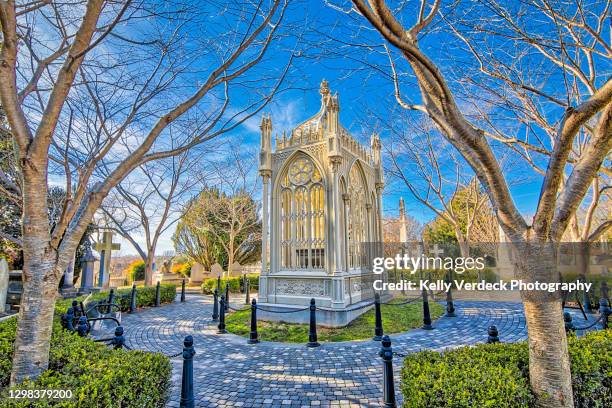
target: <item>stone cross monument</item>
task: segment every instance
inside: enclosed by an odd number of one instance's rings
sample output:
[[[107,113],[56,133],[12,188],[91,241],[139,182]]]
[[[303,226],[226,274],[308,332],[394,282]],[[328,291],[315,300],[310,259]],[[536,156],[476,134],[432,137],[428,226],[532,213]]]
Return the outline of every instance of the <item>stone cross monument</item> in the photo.
[[[99,275],[98,286],[102,288],[108,288],[110,279],[110,266],[111,256],[112,250],[118,250],[121,248],[120,244],[116,244],[112,243],[113,231],[104,231],[103,236],[103,242],[97,243],[95,249],[100,252],[101,256]]]

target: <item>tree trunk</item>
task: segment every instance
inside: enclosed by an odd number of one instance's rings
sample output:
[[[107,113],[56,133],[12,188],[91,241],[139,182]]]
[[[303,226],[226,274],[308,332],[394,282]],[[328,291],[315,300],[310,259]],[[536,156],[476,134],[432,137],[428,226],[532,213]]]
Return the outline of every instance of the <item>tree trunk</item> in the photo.
[[[153,269],[154,255],[155,254],[150,251],[148,251],[147,258],[145,261],[145,276],[144,285],[147,286],[152,286],[153,284]]]
[[[529,334],[528,342],[529,346],[529,367],[531,387],[537,398],[537,406],[543,408],[550,408],[557,407],[570,408],[574,407],[573,401],[570,364],[567,339],[562,314],[561,302],[537,301],[524,300],[525,316]]]
[[[39,260],[28,257],[24,262],[23,272],[24,282],[14,348],[13,365],[11,375],[11,385],[16,385],[28,378],[35,378],[48,368],[49,355],[54,309],[57,293],[58,282],[54,260],[48,258]]]
[[[541,291],[521,291],[528,333],[530,385],[537,399],[536,406],[542,408],[573,408],[572,384],[567,340],[564,323],[561,296],[559,291],[552,293]],[[552,243],[542,243],[526,242],[513,245],[518,257],[514,257],[517,278],[527,283],[534,282],[558,282],[560,278],[557,266],[557,245]]]
[[[464,235],[459,227],[457,227],[456,229],[455,227],[455,232],[457,239],[460,251],[460,253],[461,257],[466,258],[470,256],[469,242],[468,241],[465,235]]]

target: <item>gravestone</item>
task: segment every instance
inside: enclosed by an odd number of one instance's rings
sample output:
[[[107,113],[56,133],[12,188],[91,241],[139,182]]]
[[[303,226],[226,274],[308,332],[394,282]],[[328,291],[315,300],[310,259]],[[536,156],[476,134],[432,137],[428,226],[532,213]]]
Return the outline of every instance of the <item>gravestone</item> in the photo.
[[[81,292],[90,292],[94,286],[94,282],[95,264],[98,259],[94,254],[91,248],[91,243],[88,237],[84,243],[84,254],[81,260],[82,264],[81,279]]]
[[[9,271],[9,278],[7,296],[6,304],[9,306],[11,311],[17,312],[20,306],[23,289],[23,279],[21,270],[16,270],[12,271]]]
[[[9,278],[9,273],[8,264],[5,259],[0,259],[0,314],[5,312],[6,308],[8,290]]]
[[[98,285],[103,288],[108,288],[110,279],[110,266],[112,250],[118,250],[121,248],[120,244],[116,244],[112,243],[113,231],[104,231],[103,236],[103,242],[97,243],[95,249],[101,253],[101,258],[99,274]]]
[[[201,264],[197,263],[194,263],[191,268],[191,271],[189,281],[190,284],[201,284],[203,280],[209,273],[210,272],[204,270],[204,268]]]
[[[230,276],[241,276],[243,272],[243,267],[240,263],[236,262],[234,262],[231,266],[229,270],[230,270]]]
[[[222,277],[224,276],[224,272],[223,269],[220,264],[216,263],[212,265],[211,269],[211,273],[212,277],[216,277],[215,278],[220,276]]]

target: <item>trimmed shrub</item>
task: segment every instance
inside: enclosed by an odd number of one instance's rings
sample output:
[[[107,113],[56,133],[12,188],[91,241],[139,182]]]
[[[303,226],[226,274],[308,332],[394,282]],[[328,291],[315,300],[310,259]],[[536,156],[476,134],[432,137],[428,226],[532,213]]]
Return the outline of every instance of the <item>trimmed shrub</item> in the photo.
[[[137,287],[136,298],[136,305],[138,308],[145,307],[151,307],[155,305],[155,300],[156,286],[150,286],[148,287]],[[172,303],[176,297],[177,290],[175,285],[171,284],[160,284],[160,302],[163,304],[168,303]],[[131,288],[127,289],[121,289],[115,290],[115,301],[120,307],[121,311],[128,311],[129,307]],[[105,291],[92,295],[87,305],[88,306],[93,306],[96,302],[100,303],[104,303],[108,300],[109,292]]]
[[[49,368],[36,381],[27,381],[19,385],[16,389],[70,389],[73,395],[72,399],[60,400],[8,400],[10,388],[6,388],[9,382],[17,319],[13,318],[0,322],[0,388],[5,388],[0,395],[0,400],[9,402],[8,406],[15,407],[164,407],[171,385],[171,365],[169,359],[162,354],[139,351],[117,350],[62,329],[58,317],[70,306],[70,301],[61,301],[56,304],[56,314],[54,321],[49,360]]]
[[[137,281],[141,281],[145,279],[145,265],[144,261],[140,260],[136,260],[129,265],[127,269],[127,274],[130,278],[132,282]]]
[[[461,348],[440,353],[429,351],[412,354],[405,358],[402,371],[401,390],[404,397],[404,407],[417,408],[454,407],[533,407],[535,399],[529,387],[528,352],[527,344],[523,343],[482,345]],[[592,332],[581,338],[570,336],[569,343],[575,406],[581,408],[612,407],[612,330]]]
[[[222,278],[221,281],[221,287],[225,290],[225,286],[229,281],[230,288],[230,292],[234,293],[243,292],[244,290],[244,281],[242,276],[238,277]],[[217,278],[208,278],[203,280],[201,287],[204,294],[213,294],[213,293],[217,286]],[[249,280],[250,284],[250,291],[258,291],[259,287],[259,274],[250,274],[246,275]]]

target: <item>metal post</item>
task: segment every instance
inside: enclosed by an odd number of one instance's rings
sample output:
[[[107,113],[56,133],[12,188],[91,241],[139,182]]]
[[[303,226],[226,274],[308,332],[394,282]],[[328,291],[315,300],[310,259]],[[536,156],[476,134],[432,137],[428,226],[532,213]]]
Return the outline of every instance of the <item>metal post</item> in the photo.
[[[181,388],[180,408],[194,408],[195,404],[194,402],[193,383],[193,356],[196,354],[193,346],[193,337],[189,335],[184,338],[184,346],[182,355],[183,359],[183,364]]]
[[[218,289],[215,289],[213,295],[213,307],[212,320],[214,321],[218,321],[219,317],[219,305],[218,301],[219,293]]]
[[[588,293],[585,289],[585,291],[583,291],[583,303],[585,312],[590,314],[594,314],[595,312],[591,304],[590,298]]]
[[[78,302],[75,300],[72,301],[72,306],[73,312],[75,317],[80,317],[81,313],[81,310],[79,309]]]
[[[495,325],[491,325],[488,329],[488,336],[487,343],[490,344],[496,343],[500,342],[498,329]]]
[[[160,305],[160,282],[158,281],[156,285],[155,303],[155,307],[159,307]]]
[[[89,332],[89,328],[87,323],[87,319],[84,315],[79,318],[77,329],[77,332],[80,337],[85,337],[87,336]]]
[[[433,329],[429,306],[428,297],[428,296],[427,292],[425,288],[423,288],[422,293],[423,316],[423,324],[422,329],[427,330],[431,330]]]
[[[184,277],[182,281],[181,294],[180,301],[183,302],[185,302],[185,280]]]
[[[381,349],[379,354],[383,361],[383,366],[384,374],[383,380],[384,384],[383,393],[384,407],[396,407],[395,391],[393,373],[393,367],[392,363],[393,357],[393,353],[391,345],[391,341],[388,335],[386,335],[382,338]]]
[[[310,302],[310,314],[309,337],[309,342],[307,343],[307,347],[317,347],[321,345],[317,342],[316,321],[316,309],[315,300],[313,297]]]
[[[71,331],[74,331],[75,329],[73,325],[73,320],[75,316],[74,315],[74,311],[72,307],[70,307],[67,309],[66,318],[66,328]]]
[[[137,291],[136,286],[136,285],[134,282],[130,295],[130,302],[129,313],[135,313],[136,309],[137,309],[136,296]]]
[[[565,329],[566,333],[572,332],[575,331],[575,327],[572,321],[573,320],[572,315],[568,312],[564,312],[563,317],[564,315]]]
[[[115,337],[112,341],[111,343],[115,349],[120,349],[124,347],[125,341],[124,334],[124,330],[122,326],[117,326],[115,330]]]
[[[599,300],[599,307],[600,313],[602,317],[601,326],[602,324],[602,329],[604,330],[608,328],[608,319],[612,311],[610,307],[607,299],[603,298]]]
[[[81,316],[86,316],[86,313],[83,302],[81,301],[79,302],[80,306]]]
[[[601,297],[607,300],[609,305],[609,290],[607,282],[605,280],[601,282],[601,287],[600,289],[601,293]]]
[[[108,298],[108,302],[106,302],[110,305],[107,308],[107,312],[105,313],[109,314],[112,313],[113,310],[112,305],[114,301],[115,294],[114,293],[114,289],[110,289],[109,297]]]
[[[222,289],[221,288],[221,276],[218,276],[217,281],[217,288],[220,293]]]
[[[245,288],[245,294],[246,292],[245,299],[245,304],[249,304],[250,302],[250,281],[247,277],[246,279]]]
[[[400,273],[401,283],[401,287],[402,287],[401,291],[402,295],[405,295],[406,291],[405,293],[404,276],[403,269]]]
[[[451,272],[449,271],[447,275],[447,282],[451,284],[451,286],[449,286],[449,289],[446,294],[446,304],[447,302],[446,311],[447,309],[446,317],[456,317],[454,304],[452,296],[452,282]]]
[[[229,279],[227,283],[226,282],[225,295],[225,311],[227,312],[229,309]]]
[[[250,333],[248,343],[251,344],[255,344],[259,342],[258,338],[257,325],[257,308],[256,299],[252,299],[251,306],[251,322]]]
[[[218,327],[217,334],[223,334],[227,333],[226,329],[225,328],[225,310],[226,305],[225,296],[221,294],[220,303],[220,310]]]
[[[375,341],[381,341],[383,337],[383,329],[381,311],[380,297],[379,293],[375,293],[375,335],[373,339]]]

